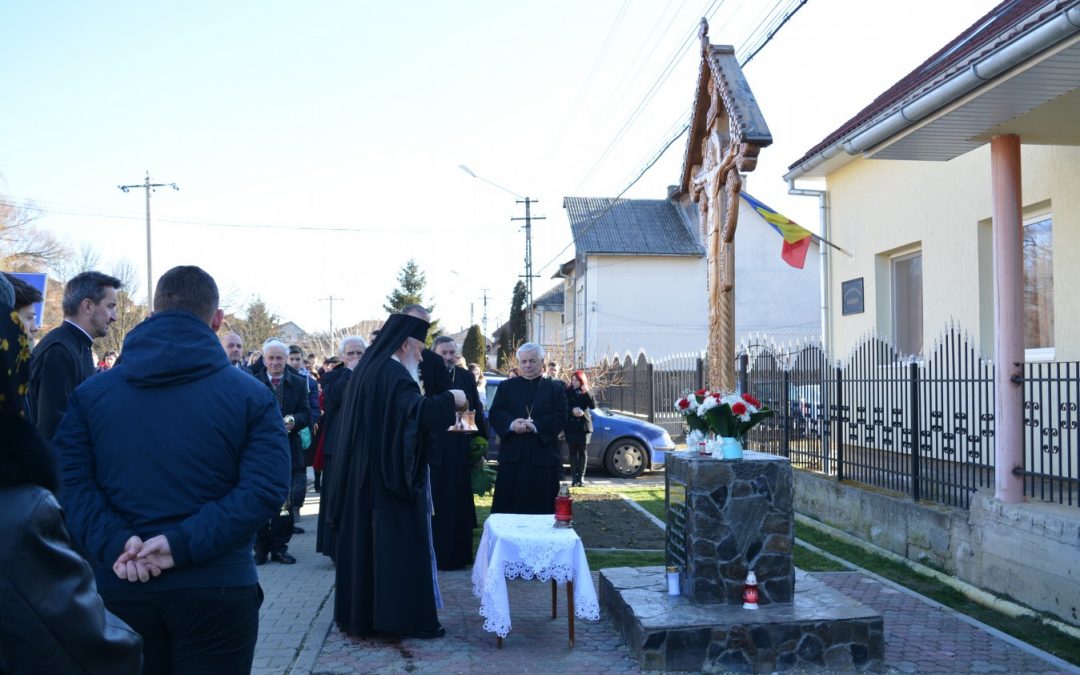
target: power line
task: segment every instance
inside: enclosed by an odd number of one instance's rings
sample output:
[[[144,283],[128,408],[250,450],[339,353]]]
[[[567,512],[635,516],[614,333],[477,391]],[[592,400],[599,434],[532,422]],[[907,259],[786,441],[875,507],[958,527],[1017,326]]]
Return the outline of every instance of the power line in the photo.
[[[686,57],[686,50],[698,33],[696,25],[677,47],[652,84],[605,148],[601,155],[590,168],[574,189],[575,194],[592,175],[614,149],[652,101],[681,60]],[[710,18],[725,0],[713,0],[711,5],[706,8],[703,15]]]
[[[796,0],[799,4],[785,14],[776,26],[769,31],[762,43],[758,46],[739,64],[744,67],[769,43],[780,29],[806,4],[808,0]]]
[[[270,229],[331,232],[374,233],[386,233],[392,231],[388,228],[352,227],[336,227],[316,226],[230,223],[162,218],[157,218],[154,222],[184,225],[249,229]],[[37,202],[25,199],[22,203],[0,198],[0,204],[13,207],[29,208],[52,215],[104,218],[118,220],[143,220],[141,216],[126,215],[116,212],[90,210],[92,207],[77,207],[59,208],[42,206],[43,202]],[[428,233],[444,231],[445,227],[431,228],[406,228],[392,227],[393,233]],[[502,231],[503,227],[485,227],[471,228],[470,231]]]
[[[542,270],[545,269],[560,259],[564,252],[577,242],[594,225],[609,211],[617,204],[619,199],[651,169],[659,160],[663,155],[689,128],[689,124],[685,124],[678,133],[670,139],[652,161],[642,170],[640,174],[617,195],[605,209],[604,209],[576,236],[549,262],[538,269]]]

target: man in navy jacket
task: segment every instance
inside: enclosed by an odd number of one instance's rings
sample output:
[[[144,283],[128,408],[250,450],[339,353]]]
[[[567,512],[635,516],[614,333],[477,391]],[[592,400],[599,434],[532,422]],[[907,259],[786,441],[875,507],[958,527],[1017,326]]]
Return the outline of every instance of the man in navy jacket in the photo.
[[[290,445],[276,401],[266,386],[230,365],[214,332],[222,322],[218,290],[212,277],[196,266],[169,269],[157,282],[153,315],[127,334],[120,363],[76,388],[53,440],[62,465],[61,499],[72,535],[88,553],[105,605],[144,637],[144,672],[236,673],[250,671],[257,634],[261,593],[251,552],[255,532],[287,499],[290,480]]]

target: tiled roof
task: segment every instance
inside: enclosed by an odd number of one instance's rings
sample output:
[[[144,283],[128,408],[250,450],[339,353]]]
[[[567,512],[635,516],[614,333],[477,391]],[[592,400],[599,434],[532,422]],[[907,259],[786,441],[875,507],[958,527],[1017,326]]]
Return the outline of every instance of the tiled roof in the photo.
[[[561,308],[564,307],[564,290],[562,284],[558,284],[544,293],[533,301],[533,307],[545,306]]]
[[[862,110],[806,153],[788,168],[793,169],[850,134],[860,127],[890,112],[961,72],[973,62],[984,56],[987,51],[1000,47],[1002,42],[1012,42],[1019,35],[1028,32],[1060,12],[1070,2],[1039,0],[1005,0],[882,94]],[[1035,12],[1041,7],[1046,7],[1045,11]]]
[[[617,202],[609,198],[565,197],[563,203],[567,213],[578,254],[599,254],[701,256],[705,253],[692,235],[674,203],[663,199],[654,200],[624,199]]]

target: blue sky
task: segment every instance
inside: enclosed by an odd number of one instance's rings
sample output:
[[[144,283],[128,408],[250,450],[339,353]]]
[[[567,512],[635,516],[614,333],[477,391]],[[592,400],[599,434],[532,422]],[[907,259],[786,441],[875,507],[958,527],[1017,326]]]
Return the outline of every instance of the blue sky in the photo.
[[[698,63],[697,20],[712,9],[711,41],[744,47],[767,13],[788,3],[757,0],[474,2],[197,2],[171,3],[10,0],[0,5],[0,77],[7,102],[0,112],[0,197],[35,201],[45,210],[39,224],[76,247],[90,241],[102,254],[104,268],[124,259],[140,269],[140,295],[145,293],[144,202],[141,191],[122,194],[115,186],[140,182],[147,169],[155,182],[177,182],[181,191],[158,191],[152,198],[155,273],[177,264],[199,264],[216,276],[232,311],[259,294],[276,313],[310,331],[327,329],[327,296],[334,294],[336,326],[378,316],[402,264],[413,256],[427,273],[437,315],[452,330],[481,318],[481,289],[488,288],[490,329],[506,318],[512,287],[522,270],[524,235],[510,217],[523,215],[511,196],[458,170],[459,163],[513,191],[539,200],[534,235],[537,295],[550,286],[554,263],[573,256],[561,197],[618,195],[677,128],[693,98]],[[995,4],[986,0],[958,2],[810,0],[745,69],[775,139],[749,180],[749,191],[786,215],[816,230],[816,200],[788,196],[781,176],[789,164]],[[678,178],[685,143],[681,138],[626,196],[659,199]],[[612,140],[639,106],[641,112],[616,143]]]

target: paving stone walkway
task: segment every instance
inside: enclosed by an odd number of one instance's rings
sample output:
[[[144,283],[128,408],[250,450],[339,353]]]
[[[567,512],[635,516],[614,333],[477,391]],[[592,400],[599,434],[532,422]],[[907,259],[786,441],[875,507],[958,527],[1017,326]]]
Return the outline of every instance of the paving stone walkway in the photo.
[[[317,495],[310,493],[301,522],[307,533],[294,536],[290,549],[299,563],[287,566],[271,562],[258,568],[265,597],[260,616],[260,631],[253,671],[257,675],[373,673],[614,673],[641,672],[612,623],[603,614],[599,622],[576,621],[576,647],[569,648],[563,592],[559,593],[559,618],[550,619],[550,586],[543,582],[516,580],[509,584],[514,629],[498,650],[494,635],[484,632],[468,571],[441,573],[440,582],[446,607],[439,615],[447,633],[442,639],[392,642],[353,639],[340,633],[332,624],[334,571],[329,561],[313,551]],[[1080,673],[1079,669],[925,599],[857,572],[816,573],[824,582],[883,613],[885,627],[886,673]]]

